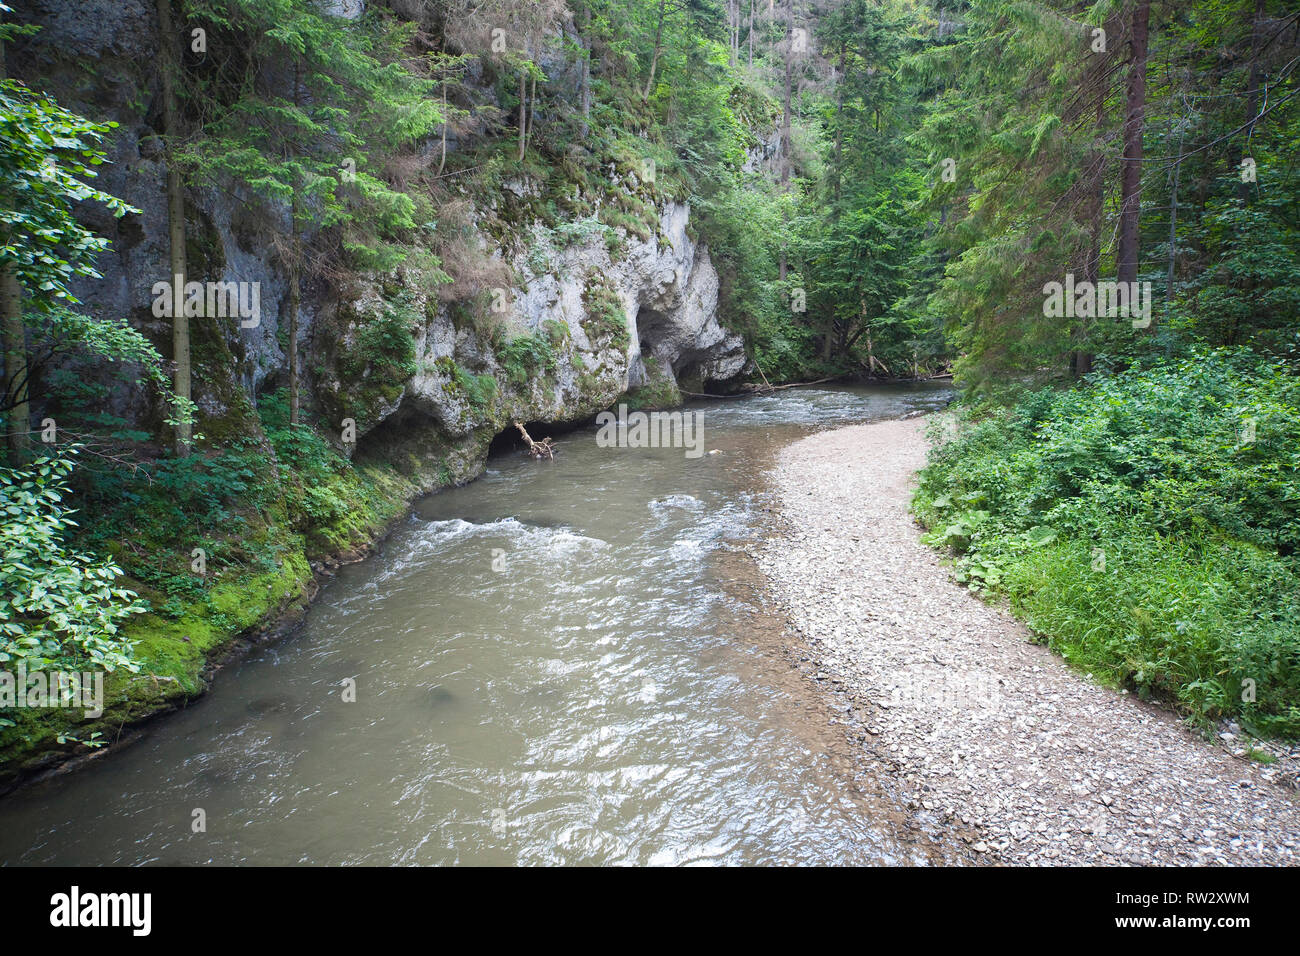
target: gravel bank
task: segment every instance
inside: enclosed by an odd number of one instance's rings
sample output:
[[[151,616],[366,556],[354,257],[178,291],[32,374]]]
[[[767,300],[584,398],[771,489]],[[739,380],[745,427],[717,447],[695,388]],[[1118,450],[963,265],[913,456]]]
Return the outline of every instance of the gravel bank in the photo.
[[[1293,791],[1290,761],[1268,766],[1234,756],[1190,732],[1175,715],[1094,683],[1031,639],[1027,629],[1004,611],[987,605],[951,581],[937,554],[919,542],[919,530],[907,510],[915,470],[923,465],[927,445],[921,420],[872,423],[815,434],[783,449],[771,477],[786,532],[756,549],[753,555],[773,586],[775,601],[814,653],[812,677],[845,693],[869,754],[891,774],[920,822],[958,832],[981,859],[1017,864],[1294,864],[1300,856],[1300,795]]]

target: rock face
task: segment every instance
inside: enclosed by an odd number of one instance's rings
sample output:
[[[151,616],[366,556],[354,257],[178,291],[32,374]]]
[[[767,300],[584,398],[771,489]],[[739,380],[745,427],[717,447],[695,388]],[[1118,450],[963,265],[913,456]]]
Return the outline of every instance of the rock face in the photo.
[[[737,377],[747,365],[742,341],[715,320],[719,281],[706,248],[690,237],[690,206],[670,201],[657,209],[659,225],[647,239],[591,221],[556,230],[533,224],[520,241],[482,239],[482,254],[502,267],[503,286],[491,291],[493,310],[473,316],[464,303],[442,301],[426,273],[405,265],[391,274],[350,276],[345,282],[306,282],[298,320],[304,403],[329,424],[353,419],[360,447],[383,424],[435,429],[449,441],[521,421],[574,421],[608,406],[629,390],[646,389],[660,402]],[[89,314],[127,316],[170,357],[170,322],[152,315],[154,283],[168,279],[165,167],[157,137],[159,82],[145,51],[158,31],[151,4],[140,0],[33,0],[33,20],[44,25],[39,41],[20,52],[18,76],[42,76],[41,85],[67,106],[93,119],[120,124],[102,143],[110,159],[97,184],[141,210],[120,220],[90,209],[94,227],[114,241],[98,262],[103,279],[79,281],[74,289]],[[192,281],[258,283],[260,308],[257,325],[243,329],[237,317],[193,319],[194,397],[201,411],[200,431],[215,436],[257,425],[250,417],[260,395],[287,382],[286,276],[273,251],[273,236],[284,227],[285,212],[229,189],[191,188],[187,194],[187,257]],[[161,412],[142,391],[127,389],[115,396],[113,411],[139,423],[157,425]],[[88,93],[84,62],[67,62],[53,44],[95,57],[98,78]],[[414,339],[414,355],[397,354],[390,343]],[[349,16],[363,5],[349,0],[337,4]],[[522,195],[528,184],[506,184]]]
[[[504,321],[512,335],[557,337],[554,387],[524,391],[506,389],[515,402],[515,417],[552,420],[567,420],[601,408],[626,391],[649,385],[702,385],[734,378],[747,363],[740,337],[722,329],[715,317],[719,281],[706,250],[687,235],[689,207],[671,202],[662,210],[660,232],[646,241],[631,240],[622,254],[612,255],[600,236],[561,249],[545,231],[537,228],[530,251],[511,262],[515,274],[527,277],[506,295],[514,302]],[[449,426],[446,380],[438,370],[440,358],[477,368],[510,386],[509,375],[473,333],[456,331],[444,307],[423,330],[420,370],[412,379],[408,391],[419,406]],[[626,335],[612,333],[593,322],[592,288],[598,285],[618,308],[613,321],[626,323]],[[548,271],[532,274],[528,262],[544,262]]]
[[[418,274],[401,268],[391,276],[367,278],[351,300],[324,304],[318,321],[325,333],[313,336],[310,353],[317,373],[314,383],[318,404],[336,421],[352,418],[362,439],[388,420],[399,420],[414,428],[426,419],[448,438],[461,438],[489,426],[498,431],[512,420],[562,422],[580,420],[611,404],[626,392],[649,387],[658,401],[675,400],[679,387],[695,391],[737,377],[748,363],[740,336],[722,329],[715,317],[719,281],[706,249],[688,236],[689,207],[669,202],[660,211],[660,230],[647,241],[617,233],[617,252],[610,252],[610,230],[594,230],[586,238],[564,244],[546,227],[534,226],[525,250],[508,257],[490,249],[519,280],[491,292],[497,311],[467,320],[458,303],[443,303],[420,283]],[[400,302],[416,344],[409,376],[371,382],[353,357],[366,334],[392,318],[393,302]]]

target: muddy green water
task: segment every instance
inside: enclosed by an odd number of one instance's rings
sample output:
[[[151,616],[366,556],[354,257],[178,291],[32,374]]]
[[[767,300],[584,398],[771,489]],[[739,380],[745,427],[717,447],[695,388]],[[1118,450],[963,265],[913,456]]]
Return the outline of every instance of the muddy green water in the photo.
[[[720,452],[691,460],[680,449],[598,448],[595,428],[563,434],[555,462],[534,462],[517,453],[496,456],[480,480],[421,500],[374,557],[344,569],[324,588],[299,629],[220,672],[210,693],[185,711],[153,723],[140,740],[77,771],[0,799],[0,862],[7,864],[691,864],[926,862],[925,852],[908,839],[889,800],[857,769],[831,704],[783,658],[779,627],[760,609],[760,585],[739,548],[765,527],[763,474],[777,448],[811,430],[938,407],[949,393],[937,387],[807,389],[690,407],[703,415],[705,447]],[[197,807],[206,814],[206,832],[192,832]],[[355,680],[356,702],[343,700],[347,680]]]

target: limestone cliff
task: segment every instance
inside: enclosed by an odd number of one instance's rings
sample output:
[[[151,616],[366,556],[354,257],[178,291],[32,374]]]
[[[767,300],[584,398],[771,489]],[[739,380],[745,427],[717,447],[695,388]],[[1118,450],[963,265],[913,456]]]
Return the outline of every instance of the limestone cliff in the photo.
[[[441,452],[455,445],[474,459],[510,420],[573,422],[608,406],[629,390],[646,389],[658,403],[735,378],[747,365],[741,338],[724,330],[714,317],[719,281],[706,248],[691,237],[687,202],[658,202],[649,238],[601,225],[588,233],[520,223],[518,241],[497,241],[473,221],[480,215],[509,219],[503,209],[475,208],[468,224],[480,256],[499,265],[500,287],[478,290],[479,305],[447,299],[417,266],[402,266],[390,274],[323,276],[305,284],[299,324],[304,401],[327,436],[339,432],[344,419],[355,421],[357,442],[339,448],[352,455],[383,427],[385,443],[416,440]],[[170,355],[169,322],[152,315],[154,283],[168,278],[165,169],[157,135],[159,117],[155,18],[150,0],[34,0],[27,16],[43,28],[17,55],[18,72],[90,119],[119,123],[105,144],[112,164],[102,167],[99,185],[141,210],[118,221],[104,215],[93,224],[113,241],[98,262],[104,278],[80,281],[75,290],[90,314],[127,316]],[[201,414],[198,430],[214,440],[258,430],[254,409],[261,394],[286,382],[287,279],[273,249],[271,224],[287,215],[232,189],[192,186],[187,192],[187,255],[191,279],[258,284],[260,309],[256,325],[244,328],[236,318],[193,319],[194,397]],[[163,413],[143,389],[117,389],[112,412],[156,429]],[[364,345],[385,322],[401,326],[415,342],[415,355],[385,359]],[[452,469],[457,478],[476,470],[468,458]],[[515,181],[504,185],[523,196],[536,186]],[[74,63],[62,53],[73,48],[82,54]]]

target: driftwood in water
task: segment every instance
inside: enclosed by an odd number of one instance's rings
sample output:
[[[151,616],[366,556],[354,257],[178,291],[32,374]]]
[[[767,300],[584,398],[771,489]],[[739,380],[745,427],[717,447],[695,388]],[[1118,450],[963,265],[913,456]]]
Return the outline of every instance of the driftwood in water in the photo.
[[[515,426],[527,444],[531,456],[538,459],[542,458],[553,459],[555,446],[552,438],[546,437],[540,442],[534,441],[520,422],[513,422]]]

